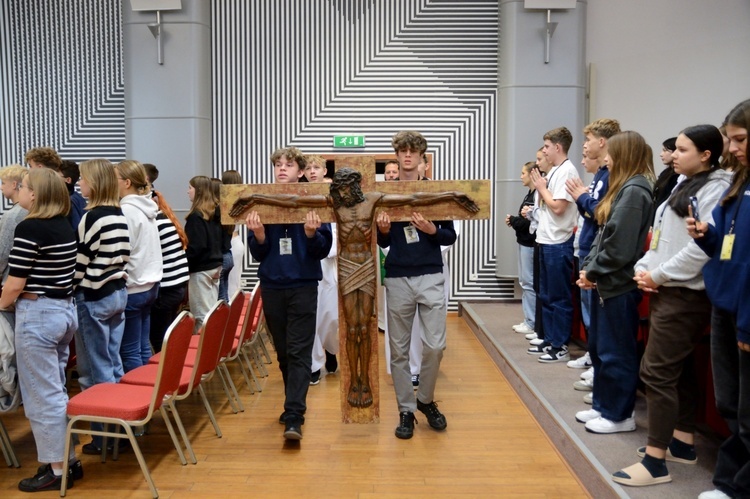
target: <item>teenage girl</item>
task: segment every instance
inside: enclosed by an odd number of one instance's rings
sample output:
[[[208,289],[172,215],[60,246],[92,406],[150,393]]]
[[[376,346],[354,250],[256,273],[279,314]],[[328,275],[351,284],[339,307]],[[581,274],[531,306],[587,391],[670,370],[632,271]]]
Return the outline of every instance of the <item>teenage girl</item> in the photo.
[[[190,211],[186,219],[185,229],[188,239],[188,244],[186,252],[189,270],[189,297],[190,309],[196,320],[195,329],[199,330],[202,325],[205,316],[218,299],[220,274],[223,260],[222,249],[223,228],[218,217],[217,206],[212,187],[212,180],[205,176],[195,176],[189,182],[188,197],[192,204]]]
[[[713,480],[716,489],[700,494],[699,499],[720,499],[750,496],[750,268],[747,257],[750,247],[750,167],[748,159],[748,132],[750,128],[750,99],[737,105],[729,114],[725,121],[727,136],[730,140],[729,151],[737,159],[730,187],[722,196],[712,215],[713,223],[707,223],[704,212],[700,213],[701,222],[696,222],[692,215],[686,219],[688,232],[710,258],[703,270],[707,293],[713,305],[711,321],[711,352],[714,386],[718,411],[728,424],[731,434],[719,449]]]
[[[634,265],[642,253],[653,215],[652,189],[654,178],[651,149],[639,133],[627,131],[612,136],[608,142],[608,154],[605,160],[610,172],[608,192],[598,204],[594,213],[596,221],[600,227],[589,254],[583,261],[578,285],[585,289],[592,289],[590,326],[588,338],[588,346],[594,370],[593,408],[576,413],[576,420],[585,424],[587,431],[594,433],[612,433],[636,430],[633,414],[638,376],[638,357],[636,341],[639,319],[637,308],[641,295],[632,279]]]
[[[243,240],[240,236],[239,230],[239,226],[233,226],[231,241],[230,245],[233,264],[227,276],[227,294],[231,297],[241,286],[241,277],[244,257],[246,249]],[[244,184],[243,179],[239,172],[235,170],[227,170],[222,173],[222,185]]]
[[[729,183],[730,174],[718,168],[723,147],[722,137],[718,129],[710,124],[687,127],[678,135],[672,156],[674,172],[685,177],[673,190],[667,201],[657,208],[650,249],[635,266],[635,280],[644,292],[654,292],[650,298],[650,331],[640,369],[640,376],[645,385],[648,414],[648,438],[646,447],[637,450],[643,460],[612,475],[615,481],[627,485],[650,485],[672,481],[665,460],[689,464],[697,461],[694,447],[696,392],[697,385],[692,367],[691,354],[709,326],[711,309],[703,281],[702,270],[708,258],[684,231],[691,196],[697,198],[700,215],[711,222],[711,212]]]
[[[15,343],[18,379],[24,404],[25,415],[29,419],[36,444],[38,460],[44,464],[34,476],[20,481],[19,490],[27,492],[61,489],[63,459],[68,459],[72,463],[69,480],[74,478],[73,471],[77,470],[82,478],[83,471],[75,457],[74,446],[70,447],[70,456],[64,456],[68,397],[65,385],[65,367],[69,354],[69,344],[78,325],[75,303],[73,297],[73,284],[76,262],[76,239],[74,231],[66,217],[70,209],[70,197],[62,179],[50,168],[33,169],[22,179],[17,202],[30,213],[16,228],[9,261],[9,276],[0,295],[0,310],[8,311],[15,304]]]
[[[158,229],[156,223],[158,208],[147,192],[148,182],[144,167],[137,161],[127,160],[116,165],[121,208],[127,220],[131,247],[130,258],[126,266],[127,278],[126,288],[128,295],[125,317],[125,329],[120,351],[125,373],[147,363],[151,355],[150,338],[150,319],[152,306],[158,295],[159,284],[163,275],[163,264]]]

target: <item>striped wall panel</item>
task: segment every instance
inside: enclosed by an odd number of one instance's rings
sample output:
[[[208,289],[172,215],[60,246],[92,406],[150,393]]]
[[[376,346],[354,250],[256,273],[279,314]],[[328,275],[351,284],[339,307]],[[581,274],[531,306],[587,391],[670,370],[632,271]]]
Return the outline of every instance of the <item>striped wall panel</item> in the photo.
[[[365,133],[367,146],[357,152],[391,152],[390,139],[400,129],[419,129],[425,136],[434,155],[433,175],[438,179],[495,178],[498,11],[498,0],[263,0],[248,2],[241,0],[214,0],[212,9],[214,109],[214,161],[216,173],[229,168],[239,169],[248,183],[273,182],[268,156],[277,146],[294,145],[307,152],[330,152],[334,133]],[[451,306],[459,299],[489,299],[513,296],[513,283],[495,278],[494,225],[488,221],[463,222],[462,233],[451,254],[452,281]],[[250,263],[243,277],[252,282],[256,269]]]
[[[2,164],[22,163],[25,151],[35,146],[49,146],[55,148],[63,158],[79,162],[94,157],[105,157],[117,161],[125,158],[124,91],[122,72],[122,14],[120,1],[80,0],[47,0],[43,1],[5,0],[0,8],[0,40],[2,108],[2,144],[0,148]]]

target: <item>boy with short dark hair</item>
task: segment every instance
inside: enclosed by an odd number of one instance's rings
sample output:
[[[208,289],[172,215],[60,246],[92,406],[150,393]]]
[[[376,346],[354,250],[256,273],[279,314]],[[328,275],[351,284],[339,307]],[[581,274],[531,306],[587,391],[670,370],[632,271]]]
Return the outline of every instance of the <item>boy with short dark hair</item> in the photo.
[[[78,165],[75,161],[63,160],[58,172],[64,181],[70,196],[71,208],[68,218],[74,229],[77,229],[79,223],[83,216],[87,202],[80,193],[75,190],[75,186],[80,178],[80,174]]]
[[[253,258],[260,263],[258,271],[264,313],[269,330],[272,336],[284,382],[285,394],[284,411],[279,420],[285,427],[284,437],[289,440],[301,440],[306,406],[306,397],[311,378],[312,349],[315,335],[318,283],[322,278],[320,261],[328,255],[333,242],[330,224],[322,224],[318,215],[313,211],[308,212],[305,224],[274,224],[264,225],[256,211],[251,211],[245,219],[248,230],[248,245]],[[303,175],[306,164],[304,155],[295,147],[276,150],[271,157],[276,183],[296,183]]]

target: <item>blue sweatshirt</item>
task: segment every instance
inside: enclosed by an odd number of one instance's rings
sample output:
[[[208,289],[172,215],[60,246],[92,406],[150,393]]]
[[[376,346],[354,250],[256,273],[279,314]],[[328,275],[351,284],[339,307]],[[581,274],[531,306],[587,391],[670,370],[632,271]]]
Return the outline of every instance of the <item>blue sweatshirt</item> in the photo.
[[[595,210],[600,200],[604,197],[608,190],[609,173],[607,165],[602,165],[597,171],[589,187],[589,192],[580,195],[576,202],[577,207],[580,214],[584,218],[579,239],[579,260],[582,261],[589,253],[597,232],[598,226],[594,216]]]
[[[441,245],[450,247],[456,240],[456,235],[452,221],[435,221],[437,232],[432,236],[416,229],[419,241],[407,244],[404,228],[411,224],[407,222],[392,222],[389,234],[385,235],[378,231],[378,245],[383,248],[391,247],[385,261],[385,277],[389,278],[396,277],[411,277],[439,273],[443,273],[443,263],[441,251]]]
[[[708,296],[714,306],[722,310],[736,315],[737,325],[737,340],[746,343],[750,343],[750,263],[747,258],[750,251],[750,184],[746,184],[740,196],[723,206],[717,204],[712,213],[714,225],[709,224],[707,233],[701,238],[695,240],[698,245],[710,258],[703,270],[703,276]],[[734,234],[735,238],[730,260],[721,260],[721,252],[724,236],[729,233],[730,226],[733,219],[735,220]]]
[[[276,224],[264,225],[266,238],[263,244],[258,243],[252,231],[248,231],[248,244],[252,257],[260,262],[258,273],[261,286],[270,289],[289,289],[310,286],[317,286],[322,277],[320,260],[327,257],[333,243],[331,228],[330,224],[324,223],[316,232],[313,238],[308,238],[304,230],[304,224]],[[291,254],[281,254],[280,243],[281,238],[291,238]]]

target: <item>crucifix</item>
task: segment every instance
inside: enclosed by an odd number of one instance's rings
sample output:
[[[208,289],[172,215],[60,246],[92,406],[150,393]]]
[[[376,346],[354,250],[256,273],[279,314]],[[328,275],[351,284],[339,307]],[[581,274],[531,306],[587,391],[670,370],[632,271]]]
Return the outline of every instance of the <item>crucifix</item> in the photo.
[[[242,221],[249,210],[257,211],[264,224],[303,223],[308,211],[315,210],[323,222],[336,222],[338,231],[339,315],[339,339],[341,347],[341,404],[343,421],[360,423],[377,422],[379,418],[379,390],[378,377],[376,312],[376,243],[374,222],[380,209],[386,211],[392,221],[409,221],[414,210],[431,220],[488,219],[490,212],[490,181],[375,182],[375,162],[372,156],[337,157],[333,183],[264,184],[260,185],[223,185],[221,193],[222,223],[230,224]]]

